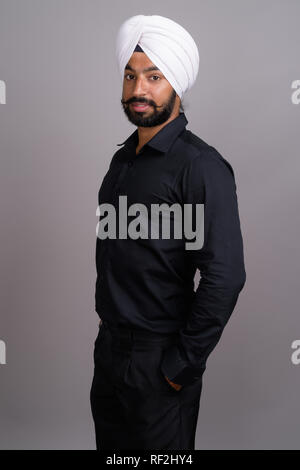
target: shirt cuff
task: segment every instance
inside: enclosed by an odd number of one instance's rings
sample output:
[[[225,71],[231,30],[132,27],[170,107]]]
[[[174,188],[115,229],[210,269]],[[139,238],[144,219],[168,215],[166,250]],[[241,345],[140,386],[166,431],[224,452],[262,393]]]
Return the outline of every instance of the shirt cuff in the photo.
[[[192,367],[184,357],[184,354],[179,345],[172,345],[171,347],[165,350],[161,364],[161,370],[165,376],[167,376],[173,383],[181,385],[185,385],[192,384],[202,379],[202,375],[206,368],[206,366],[198,367]]]

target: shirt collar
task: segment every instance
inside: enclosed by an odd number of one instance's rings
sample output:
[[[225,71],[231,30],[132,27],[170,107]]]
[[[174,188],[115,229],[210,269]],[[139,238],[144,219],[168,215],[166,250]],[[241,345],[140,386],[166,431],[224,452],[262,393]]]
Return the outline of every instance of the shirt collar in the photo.
[[[166,153],[169,149],[176,138],[186,126],[188,121],[183,111],[178,116],[167,124],[162,128],[145,144],[151,147],[164,153]],[[118,146],[125,145],[126,148],[131,145],[137,146],[138,142],[138,129],[136,129],[124,142],[117,144]]]

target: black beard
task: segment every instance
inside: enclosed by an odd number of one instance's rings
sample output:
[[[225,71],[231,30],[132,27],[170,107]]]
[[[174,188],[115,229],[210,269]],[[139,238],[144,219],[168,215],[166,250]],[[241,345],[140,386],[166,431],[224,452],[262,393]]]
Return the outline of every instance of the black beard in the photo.
[[[125,103],[121,98],[121,103],[124,111],[129,121],[138,127],[152,127],[160,125],[167,121],[171,115],[175,105],[176,93],[174,89],[173,90],[170,97],[166,104],[162,106],[159,111],[158,108],[155,104],[151,102],[146,103],[153,107],[153,113],[148,116],[143,116],[144,112],[139,112],[131,111],[129,104],[136,102],[147,102],[142,99],[140,101],[136,98],[129,100]]]

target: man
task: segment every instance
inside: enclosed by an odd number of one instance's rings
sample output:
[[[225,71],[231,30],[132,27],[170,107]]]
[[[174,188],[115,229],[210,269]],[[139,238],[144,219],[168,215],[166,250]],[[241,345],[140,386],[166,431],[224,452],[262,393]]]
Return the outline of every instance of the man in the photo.
[[[117,56],[123,83],[122,106],[127,117],[137,128],[125,141],[114,155],[100,189],[98,199],[99,205],[111,204],[120,217],[120,198],[127,196],[127,205],[142,204],[148,209],[156,204],[190,204],[193,216],[197,205],[204,204],[204,240],[200,249],[186,249],[185,238],[154,238],[119,236],[97,237],[96,252],[97,277],[95,299],[97,312],[101,320],[94,350],[94,374],[90,397],[95,428],[97,449],[195,449],[195,437],[203,375],[208,357],[217,344],[233,310],[246,279],[235,179],[232,167],[216,150],[186,128],[187,119],[182,109],[182,96],[195,82],[199,66],[198,48],[188,32],[172,20],[156,15],[151,16],[137,15],[124,22],[119,31],[117,39]],[[194,292],[194,277],[198,267],[201,277],[198,287]]]

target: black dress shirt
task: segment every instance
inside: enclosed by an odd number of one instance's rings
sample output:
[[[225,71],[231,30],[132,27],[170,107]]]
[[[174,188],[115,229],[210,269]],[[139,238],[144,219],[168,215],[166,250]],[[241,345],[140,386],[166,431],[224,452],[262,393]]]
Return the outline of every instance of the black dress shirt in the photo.
[[[136,203],[142,203],[150,210],[150,204],[174,203],[185,204],[204,204],[204,244],[199,250],[185,250],[185,239],[147,239],[117,238],[96,239],[96,262],[97,274],[95,298],[95,308],[100,318],[110,324],[148,330],[159,333],[172,333],[179,331],[179,342],[165,351],[161,371],[173,382],[184,385],[200,380],[205,369],[208,356],[217,344],[235,306],[240,292],[245,284],[246,276],[234,172],[229,162],[222,157],[218,151],[186,128],[188,122],[184,112],[167,124],[136,153],[138,142],[138,128],[131,134],[114,154],[98,194],[98,204],[106,203],[113,204],[118,215],[119,195],[127,196],[127,206]],[[201,273],[198,288],[194,291],[194,278],[197,267]]]

